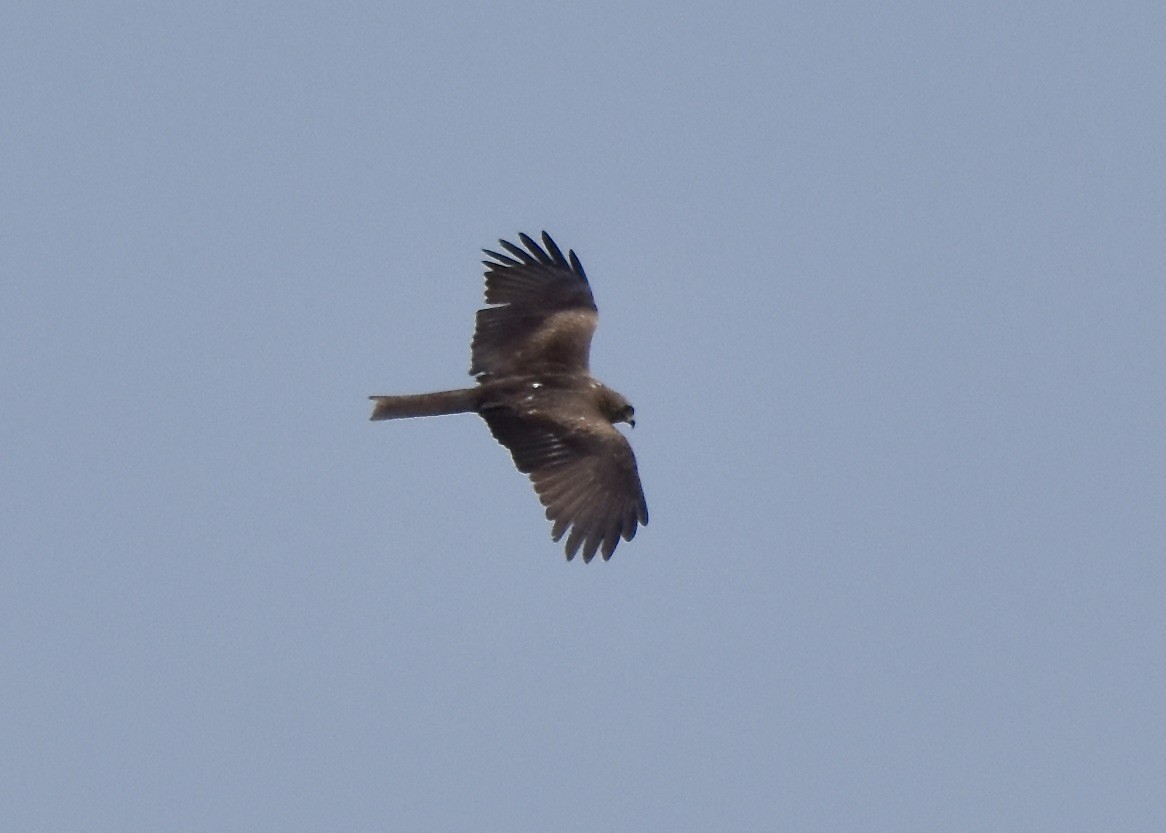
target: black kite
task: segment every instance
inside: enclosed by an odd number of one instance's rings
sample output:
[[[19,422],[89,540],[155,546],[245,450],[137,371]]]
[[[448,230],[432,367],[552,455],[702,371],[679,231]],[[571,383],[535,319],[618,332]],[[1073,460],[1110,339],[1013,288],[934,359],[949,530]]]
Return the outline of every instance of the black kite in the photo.
[[[516,467],[530,478],[550,520],[554,542],[568,533],[565,548],[568,561],[581,550],[586,563],[599,551],[608,560],[621,537],[629,542],[649,517],[631,446],[613,424],[625,421],[634,427],[633,408],[624,397],[589,375],[589,345],[597,324],[597,310],[584,269],[572,250],[565,258],[548,233],[542,232],[543,247],[524,234],[518,235],[526,250],[501,239],[505,255],[485,249],[485,307],[477,312],[469,374],[477,377],[477,387],[416,395],[369,397],[376,402],[371,420],[476,412],[486,421],[494,437],[511,452]]]

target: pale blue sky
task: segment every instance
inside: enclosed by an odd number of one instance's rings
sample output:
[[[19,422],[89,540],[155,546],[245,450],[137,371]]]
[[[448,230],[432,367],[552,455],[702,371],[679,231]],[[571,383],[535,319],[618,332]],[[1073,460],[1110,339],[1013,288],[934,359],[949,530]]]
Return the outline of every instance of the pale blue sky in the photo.
[[[31,831],[1076,831],[1166,829],[1166,7],[1159,3],[587,3],[48,4],[19,4],[0,13],[0,717],[0,830]],[[481,284],[479,248],[544,227],[583,258],[601,313],[592,369],[637,405],[636,449],[653,522],[608,563],[566,563],[529,485],[475,416],[371,425],[366,395],[463,385]]]

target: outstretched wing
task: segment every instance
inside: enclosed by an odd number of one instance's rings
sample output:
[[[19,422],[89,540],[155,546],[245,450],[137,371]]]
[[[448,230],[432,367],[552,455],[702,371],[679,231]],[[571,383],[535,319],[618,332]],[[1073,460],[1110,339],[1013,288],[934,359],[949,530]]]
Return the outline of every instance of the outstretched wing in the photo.
[[[485,260],[485,301],[489,306],[477,312],[470,373],[476,375],[508,376],[549,373],[580,373],[588,370],[590,342],[597,324],[597,311],[583,267],[572,250],[566,258],[545,230],[541,235],[545,249],[525,234],[518,235],[526,250],[503,240],[498,241],[507,254],[484,250],[492,260]]]
[[[641,524],[648,524],[648,512],[633,453],[625,437],[602,417],[582,417],[576,413],[569,421],[559,421],[553,412],[519,412],[507,407],[487,407],[480,411],[495,438],[508,448],[518,469],[529,476],[552,524],[552,540],[559,541],[570,529],[564,550],[569,561],[581,550],[584,562],[589,562],[598,550],[606,561],[611,557],[620,538],[630,542]]]

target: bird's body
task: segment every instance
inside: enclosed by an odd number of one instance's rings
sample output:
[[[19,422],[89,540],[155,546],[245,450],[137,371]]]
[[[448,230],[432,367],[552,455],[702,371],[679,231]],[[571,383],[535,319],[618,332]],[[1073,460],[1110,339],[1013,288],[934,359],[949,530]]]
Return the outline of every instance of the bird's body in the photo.
[[[623,396],[594,379],[589,372],[590,341],[597,322],[597,312],[583,267],[572,250],[566,258],[544,231],[542,248],[526,235],[519,235],[527,250],[500,240],[508,256],[486,250],[486,307],[477,313],[470,372],[478,378],[476,387],[425,394],[374,397],[373,420],[478,412],[497,440],[510,450],[517,469],[530,476],[552,526],[554,541],[567,534],[566,552],[569,560],[581,549],[585,563],[599,550],[607,560],[621,537],[628,541],[649,518],[634,456],[626,439],[613,425],[620,421],[634,424],[632,407]]]

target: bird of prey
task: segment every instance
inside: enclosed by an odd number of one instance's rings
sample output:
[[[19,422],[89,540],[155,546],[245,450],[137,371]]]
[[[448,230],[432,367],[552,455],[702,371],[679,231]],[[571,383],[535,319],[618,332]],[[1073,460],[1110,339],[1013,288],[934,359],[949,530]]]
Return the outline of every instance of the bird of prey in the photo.
[[[529,477],[552,525],[552,541],[567,535],[565,550],[568,561],[581,551],[585,564],[598,552],[609,560],[621,537],[629,542],[649,518],[632,448],[614,423],[635,424],[633,406],[621,395],[589,375],[590,342],[597,325],[597,310],[583,266],[573,250],[565,257],[545,230],[541,246],[525,234],[518,234],[525,249],[500,239],[504,254],[485,249],[485,307],[477,312],[469,373],[476,377],[476,387],[425,394],[369,397],[376,403],[370,419],[379,420],[475,412],[485,420],[494,437],[509,450],[517,469]]]

